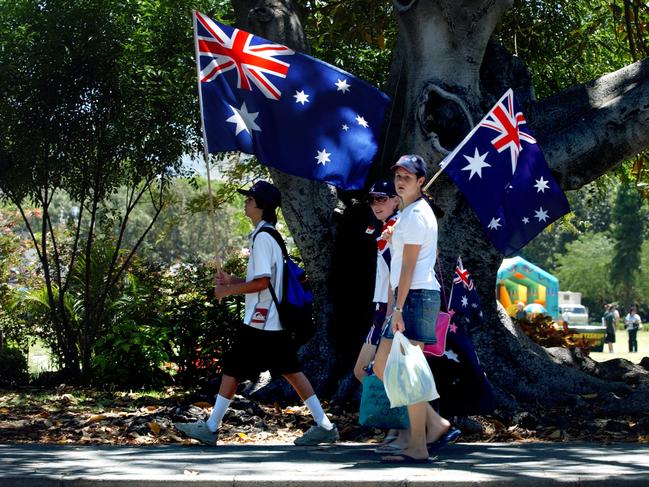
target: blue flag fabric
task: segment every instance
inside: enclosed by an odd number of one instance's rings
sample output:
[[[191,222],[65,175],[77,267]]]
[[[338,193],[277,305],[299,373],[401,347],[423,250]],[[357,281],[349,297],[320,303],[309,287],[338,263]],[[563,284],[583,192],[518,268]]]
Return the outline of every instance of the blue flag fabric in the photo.
[[[297,176],[329,183],[343,189],[364,189],[369,168],[376,153],[385,111],[390,99],[377,89],[350,74],[318,60],[244,31],[221,24],[198,12],[194,12],[195,42],[204,137],[208,152],[239,151],[256,155],[260,163]]]
[[[454,317],[465,317],[470,327],[482,325],[484,321],[483,315],[477,290],[469,273],[463,266],[461,257],[458,257],[449,302],[449,310],[454,310]]]
[[[552,175],[542,152],[528,128],[524,117],[510,88],[483,119],[443,161],[439,164],[463,193],[476,213],[488,238],[497,249],[506,256],[511,256],[524,246],[547,226],[571,209],[563,192]]]

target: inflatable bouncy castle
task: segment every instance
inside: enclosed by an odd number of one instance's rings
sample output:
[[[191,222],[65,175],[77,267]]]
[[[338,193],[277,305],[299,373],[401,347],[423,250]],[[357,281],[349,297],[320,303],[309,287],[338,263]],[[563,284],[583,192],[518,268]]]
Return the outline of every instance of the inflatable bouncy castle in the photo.
[[[537,304],[545,307],[545,313],[556,320],[559,316],[559,305],[558,300],[559,286],[558,279],[544,270],[520,257],[504,259],[497,274],[496,297],[511,316],[515,315],[517,302],[522,302],[526,305]]]

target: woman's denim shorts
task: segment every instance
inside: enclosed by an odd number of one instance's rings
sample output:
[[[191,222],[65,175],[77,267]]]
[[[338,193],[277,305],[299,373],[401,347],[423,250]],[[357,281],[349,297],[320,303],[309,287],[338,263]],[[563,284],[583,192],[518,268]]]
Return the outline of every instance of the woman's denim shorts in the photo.
[[[409,290],[407,298],[404,304],[402,314],[405,326],[404,334],[408,339],[422,342],[428,344],[433,344],[437,342],[435,330],[437,317],[439,312],[441,300],[439,291],[435,290],[421,289]],[[391,323],[385,329],[383,336],[388,339],[393,339]],[[397,294],[398,290],[395,290],[395,302]]]

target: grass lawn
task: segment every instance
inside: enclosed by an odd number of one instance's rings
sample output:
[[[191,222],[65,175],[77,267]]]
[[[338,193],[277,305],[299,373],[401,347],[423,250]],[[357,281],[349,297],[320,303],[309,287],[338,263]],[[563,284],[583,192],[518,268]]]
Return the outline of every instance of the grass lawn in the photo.
[[[604,352],[591,352],[590,357],[596,361],[601,362],[615,358],[623,358],[637,364],[641,361],[643,357],[649,356],[649,330],[644,329],[638,332],[637,340],[638,342],[638,353],[628,353],[628,336],[626,330],[616,330],[616,341],[614,344],[614,353],[609,353],[608,350],[607,344],[604,344]]]

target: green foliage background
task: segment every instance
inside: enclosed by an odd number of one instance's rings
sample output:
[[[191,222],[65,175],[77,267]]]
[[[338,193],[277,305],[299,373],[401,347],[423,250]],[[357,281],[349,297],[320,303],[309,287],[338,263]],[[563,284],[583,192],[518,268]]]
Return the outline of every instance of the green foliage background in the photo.
[[[160,215],[152,231],[145,236],[124,275],[110,288],[105,310],[96,317],[103,327],[93,350],[92,367],[100,383],[116,385],[129,369],[156,371],[133,380],[141,385],[167,380],[171,374],[200,376],[196,346],[204,356],[211,343],[227,348],[228,327],[239,319],[236,302],[221,308],[208,301],[208,262],[215,256],[229,254],[236,259],[251,227],[241,213],[242,201],[234,190],[266,172],[252,159],[228,155],[212,158],[225,182],[215,188],[217,243],[213,242],[204,179],[187,176],[182,157],[200,152],[199,110],[196,89],[191,9],[198,9],[230,24],[234,18],[229,2],[180,0],[51,0],[0,0],[0,121],[0,184],[3,200],[21,204],[41,240],[38,209],[51,205],[49,225],[60,242],[62,256],[72,254],[74,208],[89,210],[79,203],[91,197],[98,201],[96,249],[76,266],[91,262],[94,270],[85,282],[75,281],[65,301],[65,311],[74,323],[80,323],[110,258],[107,252],[115,248],[121,263],[148,227],[157,210],[154,198],[144,199],[134,208],[122,242],[118,242],[121,209],[129,191],[151,180],[161,184]],[[646,224],[630,248],[624,236],[646,219],[644,204],[626,207],[623,196],[632,196],[635,184],[646,198],[646,156],[640,155],[613,174],[569,196],[574,212],[553,226],[524,249],[522,255],[559,276],[562,289],[581,291],[592,310],[611,300],[635,300],[647,295],[648,247],[644,241]],[[529,66],[538,98],[615,70],[647,54],[644,27],[649,19],[647,4],[605,0],[518,0],[497,28],[496,37]],[[356,0],[352,2],[299,0],[305,29],[314,55],[385,89],[397,31],[390,1]],[[0,326],[15,343],[36,332],[56,347],[58,339],[48,314],[42,270],[31,268],[18,281],[33,292],[28,300],[15,299],[14,290],[7,286],[11,267],[24,268],[26,234],[16,228],[14,206],[0,210]],[[181,274],[171,274],[170,267],[182,263]],[[210,328],[216,319],[226,328]],[[92,233],[83,233],[81,242],[87,242]],[[159,367],[174,362],[179,369]],[[621,193],[619,179],[628,184]]]

